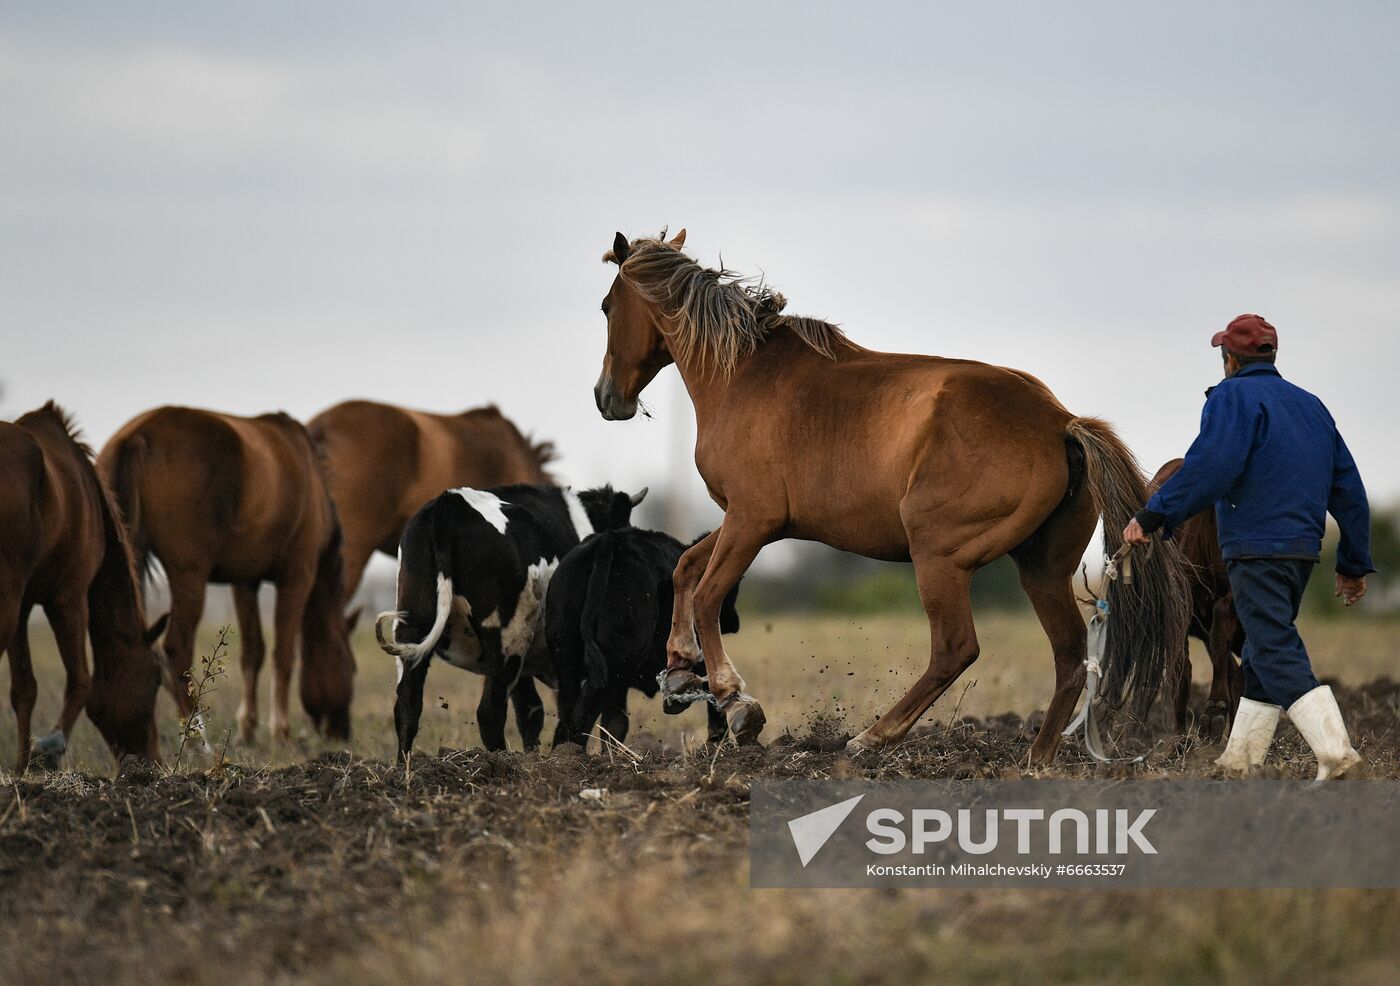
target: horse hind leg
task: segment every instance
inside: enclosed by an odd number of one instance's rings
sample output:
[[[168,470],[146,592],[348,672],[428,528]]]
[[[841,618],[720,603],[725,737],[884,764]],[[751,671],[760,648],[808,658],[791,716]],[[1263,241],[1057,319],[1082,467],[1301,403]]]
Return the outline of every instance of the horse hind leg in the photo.
[[[1207,644],[1212,667],[1212,683],[1205,711],[1204,732],[1209,739],[1218,740],[1223,739],[1231,726],[1235,710],[1243,693],[1241,673],[1232,653],[1232,643],[1239,626],[1231,598],[1225,598],[1215,602]]]
[[[189,569],[167,568],[171,601],[170,620],[160,648],[163,680],[182,717],[190,715],[194,706],[189,691],[189,671],[192,663],[197,627],[203,611],[207,574]]]
[[[258,679],[265,660],[266,649],[257,597],[258,585],[253,583],[245,585],[233,585],[232,592],[240,636],[240,661],[242,673],[243,694],[237,713],[241,741],[245,744],[252,744],[255,740],[258,721]]]
[[[847,744],[847,751],[854,754],[879,749],[899,742],[952,683],[977,659],[979,652],[970,600],[971,573],[957,566],[949,557],[916,554],[914,561],[920,597],[929,621],[931,642],[931,653],[927,669],[891,710]]]
[[[1055,689],[1030,753],[1030,762],[1037,767],[1051,764],[1084,685],[1087,650],[1087,629],[1074,592],[1074,578],[1098,520],[1097,511],[1086,492],[1081,489],[1069,495],[1027,541],[1012,552],[1022,586],[1051,645],[1055,671]]]
[[[1030,749],[1030,762],[1036,766],[1049,766],[1053,761],[1064,730],[1067,726],[1084,685],[1085,677],[1084,661],[1087,653],[1087,631],[1074,596],[1072,575],[1063,577],[1041,575],[1021,569],[1021,583],[1051,644],[1055,670],[1055,689],[1039,731]]]
[[[312,579],[309,573],[304,577],[300,576],[278,584],[276,593],[273,648],[274,674],[270,720],[270,731],[275,742],[286,742],[290,740],[289,702],[291,679],[297,656],[301,629],[312,585]]]

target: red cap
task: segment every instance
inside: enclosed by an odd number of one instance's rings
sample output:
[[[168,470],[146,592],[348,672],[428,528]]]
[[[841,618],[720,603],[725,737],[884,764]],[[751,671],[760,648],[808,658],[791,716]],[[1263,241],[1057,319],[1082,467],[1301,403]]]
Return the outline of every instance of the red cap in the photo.
[[[1230,322],[1224,330],[1215,334],[1212,339],[1212,347],[1224,347],[1228,352],[1240,355],[1260,355],[1264,353],[1277,351],[1278,339],[1276,329],[1261,316],[1254,314],[1242,314]]]

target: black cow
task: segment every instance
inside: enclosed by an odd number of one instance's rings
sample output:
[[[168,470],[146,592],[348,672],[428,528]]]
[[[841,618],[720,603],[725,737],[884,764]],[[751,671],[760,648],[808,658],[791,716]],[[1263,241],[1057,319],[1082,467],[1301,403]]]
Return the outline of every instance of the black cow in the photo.
[[[628,732],[627,689],[634,688],[651,697],[658,692],[657,674],[666,666],[666,644],[672,617],[672,574],[686,546],[666,533],[628,528],[594,534],[564,559],[555,573],[546,605],[545,633],[558,682],[559,725],[553,743],[572,741],[583,745],[601,713],[604,728],[621,742]],[[737,584],[721,605],[720,632],[731,633],[738,631]],[[709,740],[723,739],[727,720],[709,704]]]
[[[484,675],[486,680],[476,714],[482,740],[488,750],[504,749],[507,698],[514,704],[517,724],[526,749],[537,747],[545,713],[533,679],[537,677],[553,687],[552,668],[540,629],[547,587],[559,562],[590,533],[629,525],[631,511],[647,492],[630,495],[606,487],[578,492],[550,486],[515,485],[484,490],[464,489],[448,490],[419,510],[408,522],[400,541],[396,612],[382,614],[375,623],[380,646],[397,660],[399,673],[395,708],[400,760],[410,752],[418,727],[428,664],[435,655],[457,667]],[[393,621],[392,640],[385,640],[383,624]]]

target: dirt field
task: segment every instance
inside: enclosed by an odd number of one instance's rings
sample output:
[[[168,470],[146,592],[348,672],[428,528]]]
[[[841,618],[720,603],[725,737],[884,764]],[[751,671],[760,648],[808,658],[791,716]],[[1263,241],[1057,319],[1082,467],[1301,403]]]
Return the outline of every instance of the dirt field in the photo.
[[[758,776],[1020,777],[1038,709],[1050,692],[1050,660],[1034,623],[1014,616],[980,620],[983,655],[965,687],[946,697],[907,744],[877,758],[852,762],[838,751],[846,734],[865,725],[920,670],[926,645],[921,620],[750,619],[731,649],[771,717],[764,750],[704,747],[702,712],[667,718],[637,696],[628,751],[487,754],[475,747],[475,679],[439,664],[430,676],[419,753],[408,772],[390,766],[392,665],[362,641],[355,744],[333,751],[304,736],[291,749],[230,749],[225,766],[189,754],[178,771],[133,769],[118,779],[90,724],[81,723],[65,772],[3,778],[0,798],[0,982],[213,983],[259,978],[350,983],[427,979],[475,982],[787,982],[1036,981],[1389,983],[1400,954],[1400,893],[1381,892],[749,891],[746,866],[748,781]],[[1379,775],[1400,778],[1400,686],[1390,681],[1399,633],[1393,625],[1348,621],[1306,628],[1321,672],[1343,681],[1342,701],[1360,748]],[[1208,774],[1214,751],[1190,742],[1168,742],[1138,772],[1157,775]],[[40,632],[41,725],[52,719],[61,683],[44,632]],[[1304,777],[1308,760],[1291,728],[1283,726],[1271,773]],[[215,737],[231,723],[238,685],[236,662],[215,697]],[[1091,776],[1098,768],[1071,746],[1062,752],[1056,776]],[[0,758],[13,760],[13,721],[3,717]],[[599,802],[579,798],[586,787],[607,791]]]

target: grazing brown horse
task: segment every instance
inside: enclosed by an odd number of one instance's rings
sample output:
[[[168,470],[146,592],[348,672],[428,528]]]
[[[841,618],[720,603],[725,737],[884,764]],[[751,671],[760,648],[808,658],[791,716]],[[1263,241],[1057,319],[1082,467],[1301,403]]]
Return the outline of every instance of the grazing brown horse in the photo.
[[[449,488],[466,487],[481,489],[506,485],[553,483],[544,466],[554,457],[550,443],[533,443],[492,405],[452,415],[436,414],[356,399],[333,406],[309,421],[308,430],[322,449],[328,483],[342,524],[346,600],[353,594],[375,549],[394,557],[406,522],[425,504]]]
[[[1037,765],[1051,762],[1083,684],[1087,634],[1071,581],[1101,514],[1110,552],[1120,545],[1119,532],[1145,499],[1145,481],[1131,454],[1104,421],[1071,415],[1041,382],[1024,372],[969,361],[876,352],[859,347],[827,321],[783,315],[784,299],[766,287],[745,285],[684,255],[684,231],[674,238],[627,240],[620,232],[605,259],[620,266],[602,306],[607,320],[607,349],[594,400],[606,420],[631,418],[642,390],[661,368],[674,361],[691,398],[697,421],[696,463],[712,497],[726,511],[722,526],[684,553],[677,567],[665,693],[693,692],[701,682],[691,669],[703,660],[710,692],[739,742],[755,740],[765,718],[724,649],[718,622],[721,603],[765,543],[784,538],[815,540],[878,559],[912,561],[932,634],[928,668],[896,706],[849,743],[853,753],[896,743],[979,654],[968,593],[974,571],[1008,553],[1052,645],[1055,689],[1030,757]],[[1144,715],[1167,671],[1178,661],[1187,618],[1185,576],[1176,548],[1164,543],[1139,563],[1132,584],[1114,583],[1104,682],[1105,700]]]
[[[159,761],[154,711],[160,669],[151,645],[164,626],[164,618],[148,630],[145,624],[140,588],[124,533],[91,460],[91,453],[64,412],[51,402],[11,423],[0,423],[0,584],[0,653],[8,651],[11,663],[11,700],[17,719],[17,774],[25,771],[31,755],[31,720],[37,689],[29,650],[28,621],[33,606],[42,606],[49,621],[67,674],[64,701],[55,730],[38,743],[36,751],[54,761],[63,753],[76,718],[84,707],[118,761],[127,753]],[[92,638],[93,671],[88,670],[87,641]]]
[[[1219,739],[1227,734],[1244,689],[1243,673],[1234,656],[1242,653],[1244,640],[1243,629],[1234,608],[1230,585],[1219,543],[1217,522],[1213,507],[1186,520],[1172,535],[1189,564],[1191,609],[1189,633],[1205,643],[1212,667],[1212,682],[1202,721],[1203,732],[1209,737]],[[1175,711],[1178,728],[1186,728],[1190,690],[1189,642],[1184,640],[1183,664],[1176,684]],[[1150,489],[1155,491],[1180,469],[1184,460],[1177,458],[1165,463],[1151,480]]]
[[[121,506],[138,560],[145,568],[153,554],[161,562],[169,581],[172,612],[164,643],[166,682],[183,715],[192,711],[183,676],[191,665],[195,634],[209,581],[231,585],[240,629],[244,693],[237,717],[244,742],[254,739],[258,717],[257,678],[266,655],[256,594],[264,580],[276,586],[273,697],[270,727],[275,740],[289,737],[288,694],[300,636],[302,657],[301,692],[303,706],[315,724],[333,738],[348,738],[354,664],[349,644],[349,625],[341,611],[343,587],[340,528],[315,447],[303,425],[281,412],[251,418],[181,407],[163,407],[144,413],[123,426],[102,450],[97,463]]]

